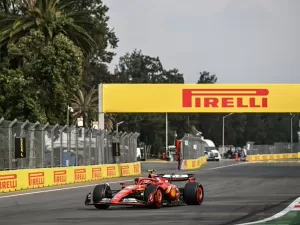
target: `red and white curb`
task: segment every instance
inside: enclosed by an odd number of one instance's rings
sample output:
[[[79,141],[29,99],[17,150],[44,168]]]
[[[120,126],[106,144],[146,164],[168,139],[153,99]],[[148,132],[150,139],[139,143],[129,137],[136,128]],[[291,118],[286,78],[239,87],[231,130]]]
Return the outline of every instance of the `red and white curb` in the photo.
[[[237,225],[249,225],[263,223],[273,220],[277,219],[283,216],[289,212],[294,211],[300,211],[300,197],[297,198],[297,199],[292,202],[289,206],[282,211],[276,214],[271,217],[258,221],[246,223],[240,224]]]
[[[291,211],[300,211],[300,202],[299,200],[298,205],[297,203]]]

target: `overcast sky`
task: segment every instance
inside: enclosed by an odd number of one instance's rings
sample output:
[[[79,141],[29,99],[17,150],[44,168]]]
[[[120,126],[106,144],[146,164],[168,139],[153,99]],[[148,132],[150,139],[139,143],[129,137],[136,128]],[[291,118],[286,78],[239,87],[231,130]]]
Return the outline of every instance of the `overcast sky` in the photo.
[[[120,56],[135,49],[141,49],[143,53],[153,56],[159,56],[166,69],[177,68],[185,75],[185,83],[195,83],[199,76],[199,72],[205,70],[217,75],[219,83],[300,83],[300,56],[300,0],[162,0],[102,0],[109,7],[110,25],[115,31],[120,40],[116,56],[110,68],[114,68]]]

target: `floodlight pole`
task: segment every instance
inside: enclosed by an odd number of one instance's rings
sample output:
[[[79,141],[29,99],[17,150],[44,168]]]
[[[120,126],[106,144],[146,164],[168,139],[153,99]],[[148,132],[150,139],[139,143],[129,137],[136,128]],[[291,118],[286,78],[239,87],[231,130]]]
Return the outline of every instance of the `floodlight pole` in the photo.
[[[223,125],[222,130],[222,143],[223,155],[225,152],[225,145],[224,147],[225,143],[224,145],[225,139],[224,141],[225,137],[224,138],[225,134],[225,118],[226,118],[233,114],[234,113],[230,113],[230,114],[223,116],[223,122],[222,127]]]
[[[166,128],[166,135],[165,140],[166,138],[165,142],[166,140],[165,146],[166,150],[166,154],[167,154],[168,148],[168,113],[166,113],[165,117],[166,125],[165,130]]]

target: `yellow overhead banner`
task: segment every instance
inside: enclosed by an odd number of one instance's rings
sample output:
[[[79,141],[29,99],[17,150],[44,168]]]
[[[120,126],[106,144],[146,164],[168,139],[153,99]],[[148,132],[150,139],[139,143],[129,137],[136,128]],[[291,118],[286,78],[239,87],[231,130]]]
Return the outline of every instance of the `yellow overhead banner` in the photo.
[[[103,84],[103,112],[112,113],[232,113],[287,113],[300,113],[300,84]]]

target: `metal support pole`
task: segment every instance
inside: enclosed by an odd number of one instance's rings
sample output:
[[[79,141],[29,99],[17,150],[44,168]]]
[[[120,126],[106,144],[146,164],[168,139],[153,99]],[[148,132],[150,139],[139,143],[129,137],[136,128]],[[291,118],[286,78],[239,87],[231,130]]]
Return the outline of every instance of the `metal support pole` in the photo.
[[[69,128],[69,105],[67,108],[67,125]]]
[[[83,164],[86,165],[86,128],[82,128],[83,132],[82,131],[83,137]]]
[[[96,143],[95,154],[95,164],[98,165],[100,164],[101,146],[100,148],[100,138],[101,130],[95,130],[95,134],[96,138],[95,139]]]
[[[57,123],[51,130],[51,167],[54,167],[54,135],[55,129],[59,126]]]
[[[78,166],[78,143],[79,145],[78,140],[78,136],[80,133],[82,129],[83,128],[79,128],[76,132],[76,149],[75,158],[76,162],[75,165]]]
[[[12,168],[12,135],[13,137],[12,131],[12,127],[13,127],[16,122],[17,124],[17,119],[14,119],[9,125],[9,132],[8,136],[9,142],[9,157],[8,155],[9,161],[9,170],[13,169]]]
[[[293,148],[293,119],[296,115],[294,113],[294,116],[291,112],[290,114],[291,115],[290,122],[290,138],[291,152],[292,154]]]
[[[73,108],[68,105],[67,108],[67,148],[68,158],[69,160],[70,148],[70,133],[71,131],[69,123],[71,122],[69,122],[70,116],[70,112],[73,112]]]
[[[121,126],[121,124],[125,122],[124,121],[122,121],[116,124],[116,134],[117,138],[119,134],[118,128],[120,124]]]
[[[29,122],[27,119],[21,126],[20,137],[22,138],[24,135],[24,130],[25,128]]]
[[[44,164],[45,152],[45,133],[44,133],[46,128],[49,126],[49,123],[48,123],[44,125],[41,130],[41,139],[42,141],[41,145],[42,149],[41,158],[41,167],[44,168]]]
[[[104,130],[104,121],[103,104],[103,84],[98,84],[98,130]]]
[[[222,150],[224,155],[225,151],[225,142],[224,144],[225,140],[225,118],[228,117],[234,113],[230,113],[230,114],[223,116],[222,129]]]
[[[224,138],[225,134],[225,117],[223,117],[222,126],[222,151],[224,155],[225,151],[225,147],[224,145],[225,139],[224,141],[225,137]]]
[[[168,115],[167,112],[165,117],[166,123],[166,128],[165,126],[166,132],[166,137],[165,140],[166,138],[165,142],[166,140],[165,146],[166,150],[164,151],[166,151],[166,155],[167,155],[168,149]]]
[[[72,153],[71,155],[72,141],[72,133],[75,128],[76,130],[76,125],[74,125],[70,128],[69,126],[67,129],[68,132],[67,133],[68,138],[67,147],[67,154],[68,152],[67,156],[68,154],[69,165],[69,167],[71,162],[72,156],[71,158]]]
[[[68,128],[67,124],[66,126],[63,127],[63,128],[59,130],[60,134],[60,167],[62,167],[63,163],[63,135],[62,135],[64,130]]]
[[[36,123],[31,126],[33,127],[30,127],[30,131],[32,132],[30,136],[31,136],[30,140],[29,155],[29,168],[33,168],[34,166],[34,159],[36,159],[36,152],[34,150],[35,135],[35,131],[36,127],[41,123],[37,122]],[[36,167],[36,164],[35,165]]]
[[[24,135],[24,131],[25,127],[29,124],[29,121],[27,120],[21,125],[20,130],[20,138],[27,137]],[[29,155],[29,165],[28,165],[30,169],[30,167],[31,161],[33,156],[32,155],[31,149],[29,147],[29,154],[26,155]],[[22,168],[24,168],[24,160],[22,159],[20,160],[21,164],[21,166],[20,164],[18,165]],[[32,141],[31,139],[30,141]],[[28,153],[28,150],[27,151]]]
[[[88,149],[89,159],[89,164],[87,165],[91,165],[91,148],[92,142],[91,144],[92,140],[92,129],[90,129],[92,128],[88,129],[89,139],[89,145]]]

